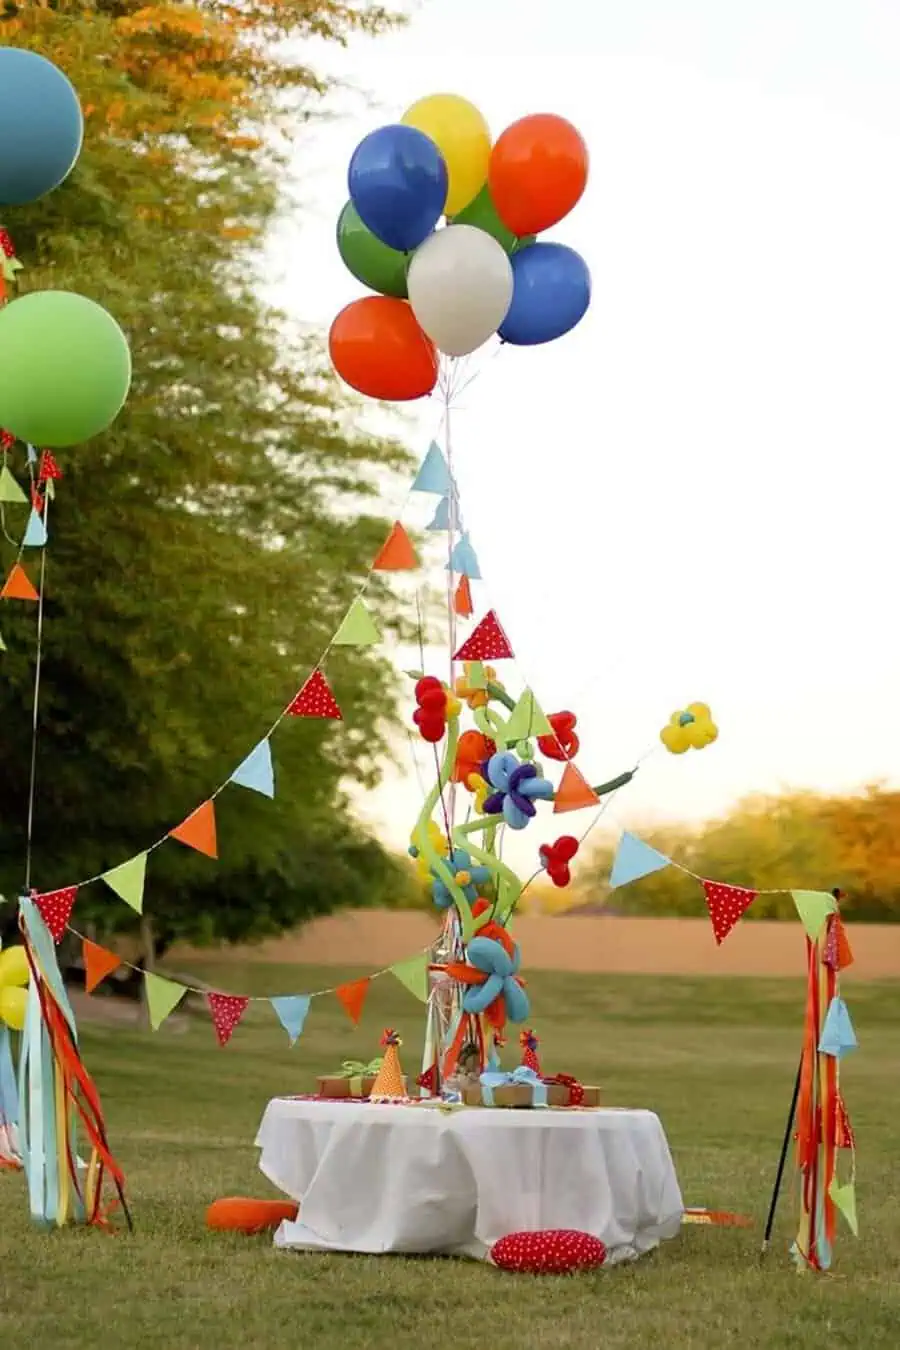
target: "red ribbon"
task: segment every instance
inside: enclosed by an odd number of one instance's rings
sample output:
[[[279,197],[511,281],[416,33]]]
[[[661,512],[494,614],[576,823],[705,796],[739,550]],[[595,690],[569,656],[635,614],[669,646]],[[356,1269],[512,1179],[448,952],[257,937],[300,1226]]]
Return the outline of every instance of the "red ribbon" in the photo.
[[[552,1077],[545,1077],[543,1080],[546,1085],[561,1085],[567,1087],[569,1091],[569,1097],[567,1105],[573,1107],[582,1105],[584,1100],[584,1086],[571,1075],[563,1074],[558,1074]]]

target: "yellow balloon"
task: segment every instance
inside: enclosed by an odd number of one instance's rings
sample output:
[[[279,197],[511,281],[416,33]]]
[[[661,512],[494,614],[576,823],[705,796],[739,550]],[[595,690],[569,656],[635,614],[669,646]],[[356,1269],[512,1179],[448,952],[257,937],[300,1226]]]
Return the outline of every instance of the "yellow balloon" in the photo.
[[[15,945],[0,951],[0,988],[25,985],[29,982],[30,971],[24,947],[20,945]]]
[[[479,110],[465,98],[450,94],[435,94],[417,101],[403,114],[402,122],[423,132],[438,146],[447,164],[449,184],[445,210],[449,217],[461,211],[476,197],[486,182],[491,151],[491,139],[488,125]]]
[[[22,1031],[25,1025],[28,996],[27,988],[12,986],[7,986],[0,989],[0,1019],[15,1031]]]

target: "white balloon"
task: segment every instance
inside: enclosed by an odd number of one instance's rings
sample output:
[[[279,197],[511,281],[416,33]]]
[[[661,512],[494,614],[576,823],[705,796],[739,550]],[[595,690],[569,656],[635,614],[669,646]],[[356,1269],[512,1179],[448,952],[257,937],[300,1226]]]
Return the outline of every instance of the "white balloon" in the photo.
[[[456,357],[467,355],[482,345],[503,323],[513,299],[513,275],[510,261],[502,247],[492,236],[473,226],[458,223],[437,231],[427,238],[416,251],[409,266],[407,280],[409,301],[418,323],[442,353]]]

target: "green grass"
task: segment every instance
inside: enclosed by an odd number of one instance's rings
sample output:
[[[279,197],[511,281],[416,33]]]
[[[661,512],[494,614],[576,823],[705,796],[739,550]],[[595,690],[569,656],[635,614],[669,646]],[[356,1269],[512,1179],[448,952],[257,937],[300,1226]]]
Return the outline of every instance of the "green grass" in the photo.
[[[862,1049],[845,1063],[843,1083],[860,1150],[859,1196],[861,1239],[840,1233],[832,1277],[796,1273],[786,1253],[797,1222],[794,1191],[784,1194],[774,1247],[763,1270],[756,1259],[796,1065],[804,994],[800,983],[535,975],[530,981],[545,1065],[603,1085],[611,1104],[652,1107],[668,1131],[686,1203],[753,1214],[755,1231],[685,1228],[680,1237],[636,1265],[573,1279],[530,1279],[459,1261],[277,1254],[266,1239],[238,1239],[204,1232],[204,1207],[220,1194],[270,1194],[256,1164],[253,1136],[269,1096],[311,1090],[316,1072],[376,1052],[382,1026],[396,1024],[405,1038],[406,1068],[414,1071],[421,1047],[422,1009],[389,977],[374,984],[360,1030],[355,1032],[332,997],[315,1001],[301,1043],[291,1052],[269,1009],[253,1007],[227,1050],[218,1050],[207,1018],[154,1037],[116,1026],[83,1027],[83,1051],[102,1092],[115,1151],[127,1172],[137,1230],[134,1238],[74,1230],[42,1235],[29,1226],[21,1178],[0,1175],[0,1344],[45,1347],[158,1347],[162,1350],[303,1347],[319,1350],[403,1349],[446,1344],[461,1350],[700,1348],[892,1347],[900,1346],[900,1187],[897,1073],[900,1062],[900,985],[850,985],[848,998]],[[228,988],[276,994],[331,984],[334,972],[208,964],[198,972]]]

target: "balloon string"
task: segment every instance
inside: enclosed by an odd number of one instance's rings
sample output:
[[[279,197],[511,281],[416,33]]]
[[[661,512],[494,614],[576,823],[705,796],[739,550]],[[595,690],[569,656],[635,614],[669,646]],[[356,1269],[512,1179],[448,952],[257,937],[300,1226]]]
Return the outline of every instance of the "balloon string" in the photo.
[[[46,541],[41,551],[38,609],[36,632],[36,653],[33,698],[31,744],[26,835],[25,892],[30,891],[31,885],[34,816],[37,772],[37,753],[39,729],[39,709],[43,646],[43,627],[47,547]],[[50,505],[49,495],[44,496],[44,518],[45,538]]]

